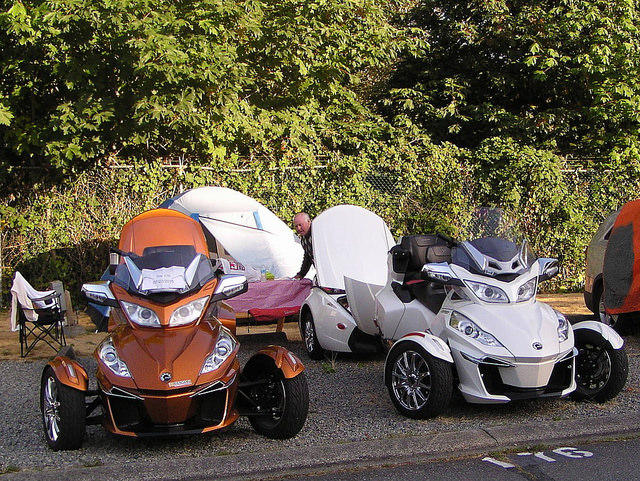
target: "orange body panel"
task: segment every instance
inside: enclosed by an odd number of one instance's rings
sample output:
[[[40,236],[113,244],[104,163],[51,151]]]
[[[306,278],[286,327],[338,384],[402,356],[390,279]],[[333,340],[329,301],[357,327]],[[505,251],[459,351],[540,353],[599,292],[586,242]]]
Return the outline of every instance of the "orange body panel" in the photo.
[[[603,272],[605,287],[605,295],[606,311],[610,314],[620,314],[636,312],[640,312],[640,198],[626,203],[621,210],[616,219],[610,235],[604,261]],[[618,265],[617,256],[631,262],[623,266]],[[618,234],[624,231],[628,231],[626,235],[622,235],[623,240],[619,239]],[[613,267],[609,267],[609,261],[613,263]],[[614,258],[610,261],[609,256]]]
[[[52,367],[52,368],[56,376],[61,383],[72,388],[83,391],[87,391],[88,387],[88,376],[86,370],[76,361],[63,356],[57,356],[47,364]]]
[[[292,378],[297,376],[304,370],[304,366],[302,362],[295,354],[283,347],[275,345],[270,345],[261,349],[255,355],[266,355],[274,360],[276,367],[282,370],[282,372],[285,378]]]
[[[205,358],[213,350],[221,327],[219,323],[202,322],[182,328],[163,328],[133,329],[129,324],[118,326],[112,334],[112,341],[123,361],[127,363],[132,378],[118,376],[105,366],[100,365],[97,374],[98,383],[105,393],[115,393],[114,397],[103,393],[103,402],[109,415],[105,418],[105,427],[114,433],[134,435],[140,434],[126,429],[126,423],[120,419],[127,417],[126,411],[138,410],[147,422],[157,426],[188,423],[203,406],[199,403],[215,395],[220,408],[215,423],[206,427],[207,430],[217,429],[233,422],[238,416],[237,411],[232,408],[236,396],[239,367],[237,356],[238,344],[230,356],[215,370],[204,374],[199,374]],[[209,389],[213,384],[217,389],[214,394],[199,396],[198,392]],[[138,400],[123,400],[118,396],[120,390],[125,390],[128,395]],[[171,373],[171,379],[162,380],[161,375]]]

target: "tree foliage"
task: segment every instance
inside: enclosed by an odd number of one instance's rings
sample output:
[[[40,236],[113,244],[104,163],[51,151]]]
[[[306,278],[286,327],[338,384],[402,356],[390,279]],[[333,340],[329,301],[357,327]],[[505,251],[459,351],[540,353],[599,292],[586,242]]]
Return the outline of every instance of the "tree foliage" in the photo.
[[[640,125],[640,43],[637,4],[632,0],[553,0],[483,1],[427,0],[411,13],[408,21],[425,30],[432,49],[416,59],[410,59],[398,70],[392,83],[393,90],[387,101],[390,115],[416,123],[430,132],[437,141],[448,140],[462,146],[474,149],[485,139],[505,135],[521,144],[545,148],[565,156],[608,157],[613,152],[636,144]]]
[[[452,0],[281,0],[5,0],[0,9],[0,238],[4,279],[18,267],[36,281],[59,277],[75,286],[100,274],[106,249],[128,218],[185,189],[202,185],[225,185],[256,198],[285,220],[301,209],[314,215],[338,203],[356,203],[383,215],[395,235],[441,231],[455,235],[460,218],[474,205],[493,204],[519,213],[539,254],[561,257],[565,271],[555,285],[574,289],[580,287],[584,247],[601,218],[637,194],[640,183],[640,48],[637,6],[635,0],[501,0],[457,2]]]
[[[157,158],[180,159],[195,164],[229,168],[244,168],[257,162],[283,165],[313,163],[318,156],[359,153],[359,145],[388,133],[355,92],[367,71],[390,63],[407,44],[407,36],[387,22],[385,12],[375,0],[284,0],[276,3],[257,0],[150,1],[146,0],[17,0],[0,15],[0,46],[3,58],[0,67],[0,123],[2,168],[12,172],[12,178],[33,182],[33,171],[26,175],[15,168],[38,167],[46,179],[59,181],[61,176],[77,173],[96,164],[109,164],[120,158],[130,162],[146,162]]]

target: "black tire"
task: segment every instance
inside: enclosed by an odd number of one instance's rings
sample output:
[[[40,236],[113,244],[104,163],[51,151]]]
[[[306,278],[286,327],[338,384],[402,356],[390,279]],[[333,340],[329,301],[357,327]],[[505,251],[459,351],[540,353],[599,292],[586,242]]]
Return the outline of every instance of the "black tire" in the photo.
[[[281,370],[270,360],[264,368],[261,373],[252,373],[250,379],[256,381],[261,379],[265,382],[256,383],[250,390],[248,394],[252,400],[261,410],[265,410],[269,414],[249,416],[250,424],[257,433],[272,439],[286,439],[295,436],[303,427],[307,417],[309,402],[309,391],[304,371],[293,378],[285,378]]]
[[[62,384],[51,367],[47,366],[43,373],[41,381],[40,404],[42,415],[43,427],[47,443],[53,451],[78,449],[82,444],[85,432],[86,416],[85,397],[83,392]]]
[[[450,402],[453,390],[453,373],[451,364],[429,354],[420,344],[410,341],[406,341],[394,346],[387,357],[385,368],[385,378],[388,391],[392,401],[398,411],[405,416],[414,419],[423,419],[435,417],[447,408]]]
[[[321,360],[324,356],[324,350],[319,344],[316,332],[313,316],[310,310],[306,309],[303,314],[300,328],[301,332],[301,336],[309,356],[313,360]]]
[[[599,332],[588,329],[578,329],[575,333],[575,345],[578,350],[578,355],[576,359],[576,369],[575,373],[577,388],[571,395],[573,399],[581,401],[592,401],[603,403],[615,397],[623,388],[626,383],[628,375],[628,358],[624,348],[614,349],[611,345]]]

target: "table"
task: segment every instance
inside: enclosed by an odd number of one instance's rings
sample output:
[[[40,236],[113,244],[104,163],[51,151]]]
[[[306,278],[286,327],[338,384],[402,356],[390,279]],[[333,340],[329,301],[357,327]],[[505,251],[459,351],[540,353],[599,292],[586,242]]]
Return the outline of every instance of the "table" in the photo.
[[[258,322],[270,322],[277,321],[276,332],[282,332],[285,318],[289,316],[297,315],[302,304],[311,290],[312,282],[308,279],[277,279],[249,283],[249,287],[247,292],[226,301],[226,303],[232,307],[236,314],[236,319],[246,319]]]

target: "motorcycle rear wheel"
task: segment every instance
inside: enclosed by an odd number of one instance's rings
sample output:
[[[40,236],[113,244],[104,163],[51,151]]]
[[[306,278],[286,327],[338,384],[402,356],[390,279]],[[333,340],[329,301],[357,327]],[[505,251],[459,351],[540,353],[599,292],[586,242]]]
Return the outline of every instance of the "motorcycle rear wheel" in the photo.
[[[315,327],[313,316],[310,310],[305,310],[302,318],[301,331],[301,335],[305,345],[309,357],[313,360],[321,360],[324,356],[324,349],[320,346]]]

